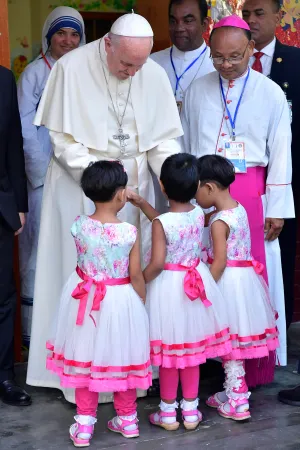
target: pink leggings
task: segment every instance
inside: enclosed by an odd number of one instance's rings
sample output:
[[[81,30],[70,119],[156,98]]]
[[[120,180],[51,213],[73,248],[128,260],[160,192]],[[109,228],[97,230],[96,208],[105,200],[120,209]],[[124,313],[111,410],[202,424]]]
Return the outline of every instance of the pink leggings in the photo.
[[[91,416],[96,417],[97,413],[98,401],[99,393],[89,391],[88,388],[76,388],[75,393],[75,397],[77,408],[77,415],[87,415]],[[136,389],[123,392],[114,392],[114,407],[116,411],[118,416],[128,416],[132,415],[136,413]]]
[[[180,377],[181,386],[184,399],[194,399],[198,397],[199,382],[200,376],[200,366],[195,367],[190,367],[183,369],[170,368],[166,368],[160,367],[159,371],[160,387],[161,398],[167,400],[174,400],[177,398],[177,394],[179,379]]]

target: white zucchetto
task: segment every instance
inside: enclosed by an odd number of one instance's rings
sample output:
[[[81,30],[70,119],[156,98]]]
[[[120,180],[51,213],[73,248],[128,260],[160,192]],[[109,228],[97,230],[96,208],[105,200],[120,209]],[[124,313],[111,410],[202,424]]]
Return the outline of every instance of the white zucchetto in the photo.
[[[115,35],[123,36],[128,37],[153,37],[154,35],[152,28],[148,21],[142,16],[133,12],[131,13],[122,15],[121,17],[116,20],[112,26],[110,31]]]

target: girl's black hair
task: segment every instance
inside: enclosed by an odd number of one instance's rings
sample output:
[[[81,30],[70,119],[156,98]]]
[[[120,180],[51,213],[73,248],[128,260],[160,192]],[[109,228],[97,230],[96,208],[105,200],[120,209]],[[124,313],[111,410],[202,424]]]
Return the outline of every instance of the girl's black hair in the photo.
[[[169,199],[182,203],[186,203],[195,197],[199,182],[197,164],[197,159],[192,155],[184,153],[180,153],[171,156],[166,159],[162,166],[160,178],[166,194]]]
[[[201,187],[206,183],[212,182],[216,184],[221,189],[227,189],[235,180],[235,170],[233,164],[227,159],[221,156],[217,155],[207,155],[198,159],[197,163],[200,183]]]
[[[127,174],[121,162],[117,161],[99,161],[90,164],[84,171],[81,180],[81,186],[86,196],[94,202],[106,203],[112,200],[118,190],[126,187],[128,180]]]

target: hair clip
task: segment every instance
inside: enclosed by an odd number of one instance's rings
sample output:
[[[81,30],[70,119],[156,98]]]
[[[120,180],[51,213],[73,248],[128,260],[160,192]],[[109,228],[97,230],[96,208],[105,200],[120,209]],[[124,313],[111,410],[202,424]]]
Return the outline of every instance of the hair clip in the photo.
[[[116,162],[122,166],[125,173],[127,173],[127,172],[124,166],[122,161],[121,160],[117,160],[114,162]]]

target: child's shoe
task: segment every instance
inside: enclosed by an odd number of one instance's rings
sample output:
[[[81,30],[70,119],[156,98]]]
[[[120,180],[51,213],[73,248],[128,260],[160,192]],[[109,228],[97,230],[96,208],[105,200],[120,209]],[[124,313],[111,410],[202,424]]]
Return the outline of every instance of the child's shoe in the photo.
[[[249,410],[249,404],[248,400],[251,394],[248,390],[248,387],[245,380],[244,362],[240,360],[235,361],[233,360],[224,362],[225,375],[226,375],[224,386],[228,400],[218,407],[218,412],[222,417],[238,421],[249,420],[251,417]]]
[[[162,401],[159,406],[161,411],[153,413],[149,416],[149,420],[152,425],[158,426],[168,431],[176,431],[179,427],[180,423],[176,421],[176,410],[179,404],[176,402],[172,404],[168,404]]]
[[[228,401],[228,398],[224,390],[223,392],[219,392],[209,397],[206,401],[206,405],[212,408],[218,409],[220,406]]]
[[[195,430],[199,425],[202,421],[203,418],[201,412],[197,409],[199,401],[197,398],[195,401],[189,402],[183,399],[180,405],[182,412],[183,423],[186,430]]]
[[[244,398],[245,399],[240,399],[236,400],[230,399],[219,407],[218,410],[219,415],[225,418],[230,419],[237,421],[242,421],[247,420],[251,418],[251,415],[249,409],[249,405],[248,400]]]
[[[74,446],[80,448],[87,447],[90,445],[90,441],[93,435],[94,429],[94,424],[98,421],[94,417],[90,416],[78,415],[74,417],[76,423],[71,426],[69,430],[70,438],[73,442]]]
[[[108,429],[113,432],[117,433],[122,434],[123,437],[128,438],[135,438],[139,437],[139,432],[137,415],[135,414],[131,416],[117,416],[108,422]]]

